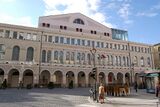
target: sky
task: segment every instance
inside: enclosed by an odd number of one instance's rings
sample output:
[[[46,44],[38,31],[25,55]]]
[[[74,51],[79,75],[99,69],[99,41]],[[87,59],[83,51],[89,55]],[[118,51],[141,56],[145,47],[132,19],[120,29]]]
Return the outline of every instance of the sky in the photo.
[[[0,23],[4,23],[20,25],[28,26],[33,27],[37,27],[38,25],[38,20],[39,16],[53,15],[79,12],[111,28],[116,28],[128,31],[128,35],[129,41],[144,43],[149,44],[155,44],[160,43],[160,0],[0,0]]]

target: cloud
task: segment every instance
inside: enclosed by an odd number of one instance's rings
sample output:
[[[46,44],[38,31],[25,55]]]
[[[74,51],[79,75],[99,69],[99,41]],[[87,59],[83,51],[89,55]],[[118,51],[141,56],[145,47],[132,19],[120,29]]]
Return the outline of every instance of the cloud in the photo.
[[[152,6],[147,10],[142,12],[138,12],[137,15],[138,16],[143,16],[150,17],[154,17],[158,15],[160,10],[160,2],[158,3],[157,4]]]
[[[114,25],[110,24],[112,23],[107,22],[107,16],[106,16],[100,11],[101,1],[102,0],[82,0],[79,2],[76,1],[78,0],[43,0],[45,4],[46,9],[45,11],[45,15],[52,15],[59,14],[74,13],[79,12],[99,22],[104,24],[109,27],[113,27]]]
[[[129,19],[129,17],[131,14],[130,8],[131,6],[128,2],[128,0],[124,0],[128,3],[123,3],[121,7],[120,5],[121,8],[120,8],[117,13],[124,21],[124,23],[129,24],[133,23],[133,20]]]
[[[7,14],[1,13],[0,16],[0,23],[4,23],[13,24],[26,26],[30,26],[34,27],[36,26],[32,24],[31,17],[27,16],[21,17],[17,17],[11,16]]]
[[[144,16],[149,17],[153,17],[158,15],[158,13],[152,12],[140,12],[136,14],[138,15],[136,16]]]

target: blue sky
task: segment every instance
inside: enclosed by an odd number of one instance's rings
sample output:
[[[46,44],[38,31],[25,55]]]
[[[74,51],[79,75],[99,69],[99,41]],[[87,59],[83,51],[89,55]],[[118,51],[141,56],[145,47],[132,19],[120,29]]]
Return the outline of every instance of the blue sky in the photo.
[[[0,0],[0,23],[7,23],[20,25],[31,26],[37,27],[38,23],[38,17],[40,16],[49,15],[60,14],[69,13],[80,12],[85,15],[109,27],[112,27],[127,30],[129,35],[129,40],[131,41],[143,43],[152,44],[160,43],[160,0],[79,0],[81,1],[75,0]]]

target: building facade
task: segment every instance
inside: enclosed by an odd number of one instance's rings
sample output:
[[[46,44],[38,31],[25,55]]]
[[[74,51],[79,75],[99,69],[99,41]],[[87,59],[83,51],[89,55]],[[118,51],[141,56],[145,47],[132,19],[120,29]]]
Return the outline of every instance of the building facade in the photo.
[[[153,51],[154,59],[155,68],[160,70],[160,43],[157,44],[156,43],[153,47]]]
[[[105,26],[79,13],[72,13],[70,14],[54,15],[48,16],[44,16],[39,18],[38,28],[28,27],[15,25],[5,24],[0,23],[0,84],[5,78],[10,87],[17,87],[19,82],[22,81],[25,87],[29,84],[33,85],[38,84],[45,86],[49,81],[54,82],[57,86],[64,87],[68,87],[69,82],[73,81],[75,87],[88,87],[94,85],[94,80],[91,76],[92,72],[92,68],[95,66],[97,67],[97,80],[99,83],[102,82],[106,84],[115,83],[129,83],[137,80],[140,84],[142,80],[138,76],[139,73],[149,68],[153,68],[153,59],[151,49],[151,45],[144,44],[140,43],[131,42],[126,39],[128,35],[126,31],[120,31],[120,33],[125,34],[124,38],[113,39],[112,35],[113,31],[115,36],[118,31],[113,29]],[[91,51],[93,47],[96,49],[95,56],[95,65],[93,60],[93,55]]]

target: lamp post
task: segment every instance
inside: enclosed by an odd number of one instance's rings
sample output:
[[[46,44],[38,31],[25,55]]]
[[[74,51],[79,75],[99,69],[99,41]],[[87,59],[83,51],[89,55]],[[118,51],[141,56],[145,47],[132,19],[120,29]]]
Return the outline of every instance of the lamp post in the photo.
[[[131,85],[133,85],[134,72],[134,63],[132,63],[131,66]]]
[[[95,78],[95,83],[94,96],[93,100],[98,102],[97,95],[97,69],[95,63],[95,55],[97,50],[93,47],[90,51],[92,55],[93,59],[93,63],[94,69],[93,67],[92,72],[95,76],[95,77],[94,80]]]

